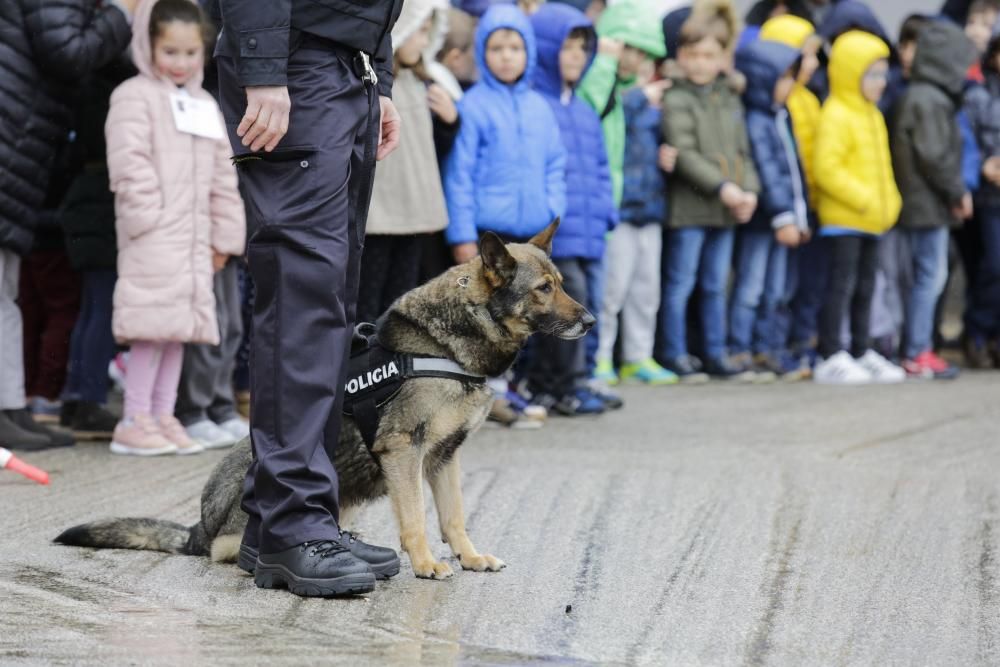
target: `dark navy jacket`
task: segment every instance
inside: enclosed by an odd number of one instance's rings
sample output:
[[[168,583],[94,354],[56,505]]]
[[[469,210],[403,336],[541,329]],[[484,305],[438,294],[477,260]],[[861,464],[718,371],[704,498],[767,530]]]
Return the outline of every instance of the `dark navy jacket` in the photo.
[[[634,88],[622,96],[626,127],[624,182],[622,201],[619,214],[621,221],[636,225],[651,223],[665,224],[667,218],[667,175],[659,166],[659,148],[664,142],[662,134],[662,109],[651,105],[642,88]]]
[[[393,77],[393,55],[390,32],[402,8],[402,0],[207,0],[206,11],[214,18],[221,18],[223,29],[218,52],[233,57],[241,86],[287,85],[287,59],[292,48],[291,39],[294,30],[307,33],[372,56],[379,80],[378,88],[380,95],[390,96]]]
[[[774,103],[773,96],[777,81],[799,58],[798,50],[780,43],[760,40],[745,46],[737,52],[735,62],[737,68],[746,78],[746,87],[743,98],[746,115],[747,131],[755,164],[761,181],[761,193],[756,211],[749,224],[752,228],[766,230],[792,224],[804,229],[808,227],[806,190],[787,111]]]
[[[587,67],[592,63],[597,40],[591,21],[580,11],[567,4],[542,4],[531,20],[536,36],[538,60],[533,86],[548,102],[559,125],[561,138],[566,151],[566,211],[553,244],[553,258],[601,259],[604,252],[606,233],[617,225],[618,217],[614,202],[607,159],[600,119],[593,109],[573,93],[564,99],[559,61],[559,54],[563,43],[573,29],[583,28],[589,31],[590,58]]]

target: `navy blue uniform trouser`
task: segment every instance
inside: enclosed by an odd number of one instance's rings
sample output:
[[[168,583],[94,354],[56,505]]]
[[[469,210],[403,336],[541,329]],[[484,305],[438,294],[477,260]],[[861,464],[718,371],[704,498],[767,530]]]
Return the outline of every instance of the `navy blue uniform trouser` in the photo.
[[[338,537],[338,480],[332,461],[341,428],[342,393],[356,309],[360,261],[373,174],[379,122],[378,98],[373,86],[364,82],[357,54],[308,38],[289,55],[288,86],[291,103],[289,131],[272,154],[257,154],[237,162],[253,233],[248,246],[248,265],[256,288],[251,353],[251,426],[254,460],[245,477],[243,507],[250,517],[244,540],[264,553],[274,553],[311,540]],[[237,154],[245,152],[234,132],[246,108],[245,92],[238,87],[232,58],[219,56],[220,98],[231,142]]]

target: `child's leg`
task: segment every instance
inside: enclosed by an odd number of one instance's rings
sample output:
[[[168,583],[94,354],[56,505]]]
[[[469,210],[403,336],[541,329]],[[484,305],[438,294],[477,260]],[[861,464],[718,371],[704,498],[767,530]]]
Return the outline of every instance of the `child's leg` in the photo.
[[[605,253],[605,281],[602,308],[598,318],[598,326],[599,332],[597,358],[599,362],[611,360],[615,343],[618,336],[618,317],[627,301],[627,297],[637,268],[635,258],[640,249],[639,242],[643,228],[626,223],[621,223],[610,236]],[[627,328],[624,335],[628,335]]]
[[[111,269],[85,271],[84,278],[84,290],[90,311],[86,326],[82,332],[82,345],[80,365],[79,396],[80,400],[101,404],[106,404],[109,384],[108,371],[108,364],[115,355],[117,347],[112,331],[113,293],[117,277],[115,271]]]
[[[166,416],[172,417],[174,413],[184,354],[184,345],[178,342],[162,343],[157,375],[152,386],[152,414],[157,417]],[[131,374],[131,358],[130,360],[129,374]]]
[[[697,280],[698,270],[707,229],[699,227],[686,227],[670,230],[668,239],[666,277],[663,286],[663,301],[661,313],[664,341],[664,358],[671,359],[687,355],[686,322],[686,314],[687,304]]]
[[[819,320],[819,340],[818,353],[825,360],[843,349],[841,329],[847,307],[853,296],[858,278],[858,268],[861,252],[861,238],[856,236],[833,236],[820,239],[825,245],[830,261],[829,276]],[[866,325],[870,314],[864,316]]]
[[[548,394],[558,399],[573,392],[577,379],[584,372],[583,339],[568,341],[549,335],[538,336],[533,362],[528,374],[530,387],[537,393]],[[583,260],[575,259],[556,259],[555,263],[563,277],[563,288],[570,297],[581,303],[586,302],[586,279],[582,264]]]
[[[240,417],[237,412],[233,385],[233,381],[236,359],[243,336],[237,262],[231,261],[215,275],[215,291],[217,307],[217,317],[221,338],[217,351],[212,377],[212,399],[207,411],[209,418],[218,425]]]
[[[373,235],[366,236],[361,262],[359,287],[357,307],[357,322],[374,322],[381,313],[382,302],[386,284],[390,275],[394,269],[392,262],[393,237],[388,235]]]
[[[708,230],[704,246],[699,278],[702,301],[701,306],[701,316],[705,354],[707,359],[720,359],[725,356],[726,328],[726,292],[735,234],[732,228]]]
[[[784,341],[778,321],[778,313],[785,297],[785,285],[787,273],[788,248],[774,241],[772,237],[767,259],[766,273],[761,300],[757,310],[754,331],[753,352],[771,354],[784,349]]]
[[[985,342],[986,339],[1000,335],[1000,208],[985,208],[977,212],[982,248],[982,255],[972,281],[970,305],[966,311],[965,321],[969,336]]]
[[[853,356],[858,358],[864,355],[871,347],[871,309],[872,299],[874,295],[876,275],[878,268],[878,239],[873,237],[858,237],[860,251],[858,257],[856,286],[851,302],[851,351]]]
[[[595,318],[599,318],[603,304],[603,297],[605,277],[605,266],[603,257],[595,260],[588,259],[582,261],[586,289],[585,300],[581,301]],[[590,377],[593,373],[596,363],[597,350],[599,345],[599,336],[600,328],[599,322],[583,339],[583,377]]]
[[[12,251],[0,247],[0,410],[13,410],[25,408],[24,365],[22,340],[23,330],[20,310],[16,301],[18,294],[20,275],[20,257]]]
[[[750,352],[755,322],[767,279],[770,249],[774,244],[771,230],[742,229],[738,232],[736,255],[736,277],[730,305],[728,344],[730,353],[739,354]]]
[[[908,317],[905,326],[905,358],[913,359],[923,352],[931,349],[935,307],[939,296],[944,287],[947,277],[949,231],[945,225],[939,228],[906,230],[912,255],[913,267],[913,284],[908,295],[907,308]]]
[[[151,415],[153,410],[153,394],[163,355],[163,343],[135,341],[130,348],[129,365],[126,380],[124,403],[124,415],[127,420],[140,415]]]
[[[656,325],[656,315],[658,311],[661,287],[660,272],[661,250],[663,230],[659,224],[653,223],[638,228],[635,243],[635,255],[632,261],[634,272],[628,284],[622,317],[624,330],[623,351],[624,361],[628,363],[638,363],[652,358]]]
[[[812,345],[812,339],[818,335],[820,315],[828,286],[830,270],[829,244],[825,239],[815,238],[797,251],[798,275],[798,286],[791,307],[791,328],[789,336],[791,345],[802,350]]]

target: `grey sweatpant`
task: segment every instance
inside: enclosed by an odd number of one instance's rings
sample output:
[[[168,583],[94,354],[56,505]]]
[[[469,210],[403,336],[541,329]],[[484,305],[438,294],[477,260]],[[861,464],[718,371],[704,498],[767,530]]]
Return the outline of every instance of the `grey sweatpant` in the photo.
[[[225,267],[214,274],[214,288],[218,323],[220,331],[220,344],[216,346],[199,344],[186,344],[175,412],[178,419],[186,426],[209,419],[218,424],[238,416],[236,408],[232,382],[236,359],[243,333],[240,294],[238,280],[238,268],[235,260],[230,260]]]
[[[0,410],[11,410],[24,408],[26,404],[24,378],[23,325],[20,309],[16,302],[19,286],[20,256],[7,248],[0,248]]]
[[[637,363],[652,358],[657,314],[660,302],[660,266],[663,229],[658,221],[639,226],[626,223],[619,224],[611,234],[605,254],[605,283],[603,305],[599,320],[599,346],[597,356],[598,361],[611,360],[618,331],[618,315],[622,312],[623,340],[622,350],[624,363]]]

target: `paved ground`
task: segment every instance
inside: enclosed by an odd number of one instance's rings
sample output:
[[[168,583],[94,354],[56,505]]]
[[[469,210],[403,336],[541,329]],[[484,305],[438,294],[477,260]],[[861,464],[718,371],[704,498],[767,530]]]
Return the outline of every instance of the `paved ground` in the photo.
[[[208,470],[220,455],[152,460],[115,459],[97,444],[33,456],[53,477],[51,488],[41,488],[0,471],[0,664],[297,664],[340,662],[352,664],[551,664],[997,665],[1000,657],[1000,374],[967,375],[954,384],[913,384],[890,388],[838,389],[805,384],[756,388],[723,386],[628,391],[629,408],[599,420],[560,421],[537,433],[484,430],[464,450],[466,508],[474,542],[510,564],[501,574],[460,573],[447,582],[416,581],[408,567],[369,597],[344,601],[302,600],[283,592],[258,590],[238,569],[195,558],[129,551],[91,551],[52,546],[48,540],[69,524],[106,515],[150,515],[191,523],[197,516],[197,497]],[[396,534],[385,502],[368,509],[359,523],[371,539],[391,545]]]

